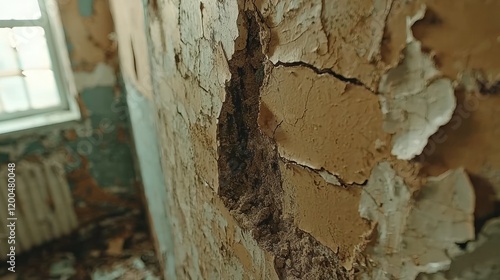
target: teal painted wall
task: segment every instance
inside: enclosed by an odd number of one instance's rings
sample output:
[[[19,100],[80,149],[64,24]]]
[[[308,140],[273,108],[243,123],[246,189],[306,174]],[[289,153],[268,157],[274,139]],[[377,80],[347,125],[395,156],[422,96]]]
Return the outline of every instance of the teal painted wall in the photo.
[[[174,245],[172,241],[170,223],[166,205],[168,194],[166,190],[161,163],[159,146],[155,120],[155,114],[156,110],[154,105],[151,101],[144,97],[131,85],[127,83],[127,99],[130,110],[130,117],[132,125],[133,136],[137,152],[140,169],[147,205],[148,211],[150,215],[152,224],[151,228],[156,237],[160,258],[166,271],[167,279],[175,279],[174,268],[174,260],[173,253]]]
[[[93,208],[100,208],[101,214],[95,216],[86,214],[78,219],[87,221],[94,220],[106,215],[106,212],[113,213],[137,207],[141,202],[137,192],[138,179],[135,170],[133,144],[131,138],[128,111],[125,92],[121,84],[116,87],[98,87],[84,89],[80,95],[83,105],[89,116],[80,121],[61,127],[46,127],[26,132],[19,136],[0,136],[0,165],[11,162],[34,159],[42,159],[56,152],[62,152],[66,154],[66,159],[63,163],[68,175],[74,174],[85,174],[80,179],[75,175],[69,182],[73,191],[76,185],[80,187],[90,189],[97,187],[114,195],[124,202],[116,204],[106,201],[89,201],[84,197],[74,196],[75,207],[82,205]]]

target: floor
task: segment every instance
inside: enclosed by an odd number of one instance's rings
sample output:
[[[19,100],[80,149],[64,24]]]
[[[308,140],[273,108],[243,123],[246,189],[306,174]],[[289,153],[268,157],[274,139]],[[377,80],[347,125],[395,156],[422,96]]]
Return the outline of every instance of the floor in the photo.
[[[33,280],[43,279],[60,280],[79,279],[110,280],[118,279],[131,280],[158,280],[162,279],[154,248],[147,230],[146,220],[137,213],[129,213],[129,214],[116,217],[111,217],[100,222],[81,229],[77,232],[70,236],[31,251],[27,254],[18,256],[15,273],[7,271],[4,265],[0,265],[0,280]]]

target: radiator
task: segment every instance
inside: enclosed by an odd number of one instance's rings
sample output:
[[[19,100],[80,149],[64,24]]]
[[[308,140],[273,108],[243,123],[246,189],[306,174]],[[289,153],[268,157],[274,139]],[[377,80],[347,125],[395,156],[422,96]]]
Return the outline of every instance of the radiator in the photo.
[[[16,255],[27,251],[34,247],[53,240],[68,234],[76,228],[78,224],[69,186],[65,176],[63,165],[64,160],[63,156],[53,156],[38,163],[25,161],[17,163],[15,170],[16,186],[15,190],[16,198],[15,206],[16,228]],[[8,202],[7,177],[7,165],[1,165],[0,171],[0,259],[5,260],[8,246],[7,239],[8,229],[6,225],[8,216],[7,206]]]

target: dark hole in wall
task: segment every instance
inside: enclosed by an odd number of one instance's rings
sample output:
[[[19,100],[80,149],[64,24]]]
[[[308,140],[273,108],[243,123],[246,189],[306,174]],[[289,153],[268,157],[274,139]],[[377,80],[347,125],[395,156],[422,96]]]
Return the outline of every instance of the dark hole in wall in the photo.
[[[279,158],[276,145],[273,140],[260,132],[257,121],[259,110],[260,89],[265,75],[264,70],[266,65],[260,40],[260,32],[259,17],[250,11],[239,15],[246,26],[248,33],[246,49],[235,52],[229,63],[231,79],[226,86],[226,99],[223,104],[219,120],[217,135],[220,145],[218,150],[219,156],[218,164],[219,172],[219,193],[223,201],[243,229],[251,231],[260,246],[269,251],[275,256],[274,264],[276,272],[281,279],[348,279],[347,272],[339,263],[338,258],[330,249],[322,245],[308,234],[300,230],[289,220],[285,220],[282,214],[282,181],[279,166]]]

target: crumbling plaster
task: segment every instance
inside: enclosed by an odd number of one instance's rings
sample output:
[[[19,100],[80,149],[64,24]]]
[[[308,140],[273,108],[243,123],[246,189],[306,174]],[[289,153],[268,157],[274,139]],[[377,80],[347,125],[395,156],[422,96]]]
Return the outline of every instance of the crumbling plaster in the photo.
[[[261,249],[246,232],[242,232],[216,193],[218,185],[216,148],[217,149],[216,133],[217,125],[216,119],[221,107],[224,96],[224,84],[229,78],[229,71],[226,57],[230,57],[234,49],[234,41],[238,35],[236,21],[238,9],[234,2],[208,1],[202,4],[197,1],[152,1],[145,8],[148,12],[148,28],[152,43],[151,50],[152,57],[151,74],[153,79],[154,99],[157,117],[158,131],[165,185],[168,195],[165,206],[171,225],[174,248],[169,248],[175,257],[175,273],[178,278],[208,279],[221,277],[231,279],[271,279],[276,278],[270,255]],[[220,28],[203,31],[203,23],[215,23]],[[203,55],[203,61],[196,58]],[[194,161],[195,157],[201,160]]]
[[[413,279],[425,277],[453,278],[455,265],[462,263],[460,273],[475,270],[462,260],[476,254],[491,260],[476,243],[489,238],[494,217],[499,215],[494,196],[499,194],[495,120],[487,116],[497,111],[495,50],[499,49],[494,15],[465,23],[477,32],[461,34],[465,24],[458,15],[468,18],[490,13],[495,8],[491,1],[465,1],[461,4],[446,0],[442,5],[432,1],[184,1],[152,0],[146,2],[148,36],[151,44],[151,74],[162,165],[168,197],[165,204],[172,228],[175,274],[180,278],[241,277],[243,272],[248,278],[275,277],[290,279],[347,279],[377,276],[381,279]],[[491,207],[482,209],[476,199],[485,195],[477,181],[492,187]],[[483,264],[489,278],[499,274],[488,261]],[[479,101],[474,107],[467,107],[465,116],[458,111],[470,99]],[[464,57],[471,57],[471,65],[464,64]],[[420,145],[406,141],[416,137]],[[465,45],[460,41],[467,36],[471,38]],[[481,224],[477,213],[481,209]]]

